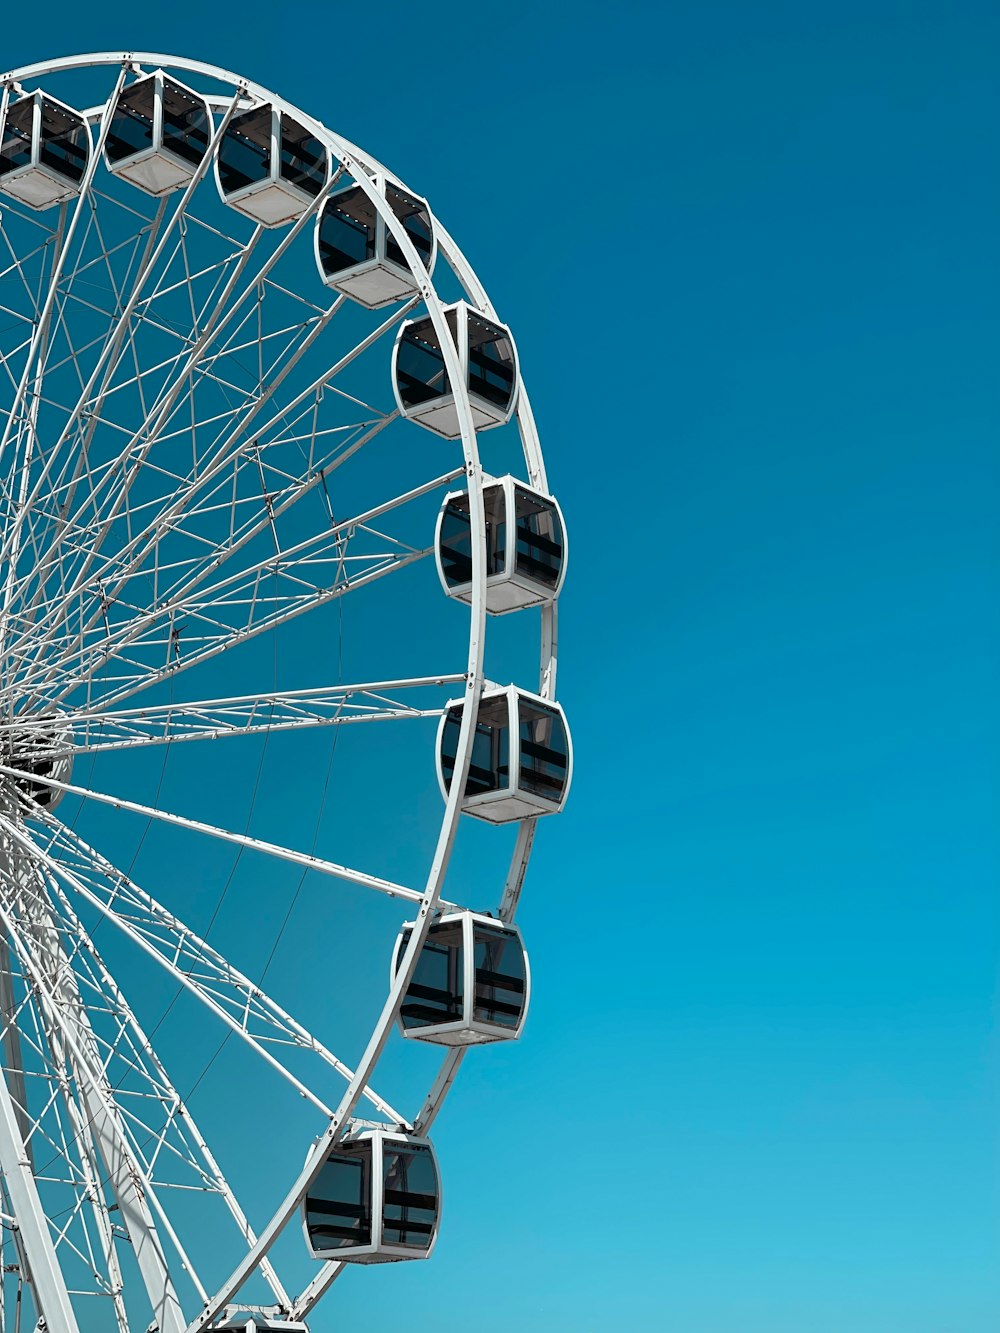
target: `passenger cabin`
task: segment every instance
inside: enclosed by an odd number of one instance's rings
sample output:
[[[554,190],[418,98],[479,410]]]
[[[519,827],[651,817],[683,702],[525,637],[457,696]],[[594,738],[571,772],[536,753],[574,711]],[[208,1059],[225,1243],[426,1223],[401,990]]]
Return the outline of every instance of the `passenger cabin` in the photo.
[[[155,197],[162,196],[187,186],[205,157],[213,130],[213,122],[207,103],[186,86],[156,70],[122,90],[114,106],[105,143],[105,157],[110,171]]]
[[[90,132],[83,115],[37,90],[9,103],[0,130],[0,192],[38,211],[63,203],[79,194],[92,150]]]
[[[376,1263],[428,1257],[436,1239],[440,1209],[440,1184],[436,1159],[430,1142],[395,1130],[369,1129],[352,1134],[333,1149],[303,1202],[305,1236],[312,1258],[347,1262]]]
[[[217,182],[224,201],[250,219],[267,227],[281,226],[299,217],[320,194],[329,177],[329,151],[310,130],[273,105],[265,104],[233,117],[221,138],[216,163]]]
[[[324,205],[316,226],[316,260],[325,283],[368,308],[374,309],[408,298],[419,291],[419,277],[415,277],[383,214],[360,184],[352,183],[332,193]],[[377,174],[372,183],[386,205],[405,230],[427,272],[432,272],[437,251],[428,203]]]
[[[490,614],[499,615],[555,600],[563,584],[566,567],[566,544],[561,510],[554,499],[509,475],[498,479],[485,479],[483,486],[486,529],[486,609]],[[448,494],[438,517],[435,541],[436,562],[441,583],[448,595],[468,604],[472,599],[472,540],[469,491]]]
[[[527,1012],[530,985],[528,960],[519,930],[513,925],[468,911],[450,912],[431,924],[412,977],[401,1001],[398,1022],[405,1037],[443,1045],[466,1045],[516,1039],[520,1034]],[[393,975],[397,973],[414,926],[405,925],[394,948]]]
[[[513,686],[485,691],[480,700],[470,766],[461,809],[466,813],[492,823],[502,823],[559,812],[565,803],[572,774],[572,747],[563,711],[558,704]],[[442,791],[447,799],[455,767],[464,700],[448,703],[438,732],[438,776]]]
[[[504,424],[511,418],[516,404],[518,377],[516,352],[510,330],[485,316],[461,300],[445,308],[445,320],[458,355],[461,371],[466,383],[475,429],[484,430]],[[401,415],[446,438],[456,438],[461,434],[455,396],[447,374],[442,349],[430,316],[403,323],[393,348],[393,387]]]

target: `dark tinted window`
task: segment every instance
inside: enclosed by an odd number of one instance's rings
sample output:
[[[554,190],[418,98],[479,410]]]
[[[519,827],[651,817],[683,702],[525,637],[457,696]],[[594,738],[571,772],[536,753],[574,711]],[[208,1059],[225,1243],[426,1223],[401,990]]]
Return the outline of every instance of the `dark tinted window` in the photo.
[[[440,556],[446,582],[451,587],[472,582],[471,528],[469,499],[467,493],[449,502],[442,517],[440,537]],[[487,538],[486,543],[486,571],[487,577],[504,572],[506,550],[505,493],[501,484],[486,485],[483,491]]]
[[[306,1198],[305,1213],[307,1230],[313,1250],[323,1252],[371,1244],[371,1142],[363,1141],[357,1145],[335,1151],[328,1159]]]
[[[524,790],[556,800],[560,799],[565,788],[568,768],[568,742],[561,717],[557,711],[520,700],[520,787]]]
[[[442,516],[439,541],[439,551],[442,569],[446,583],[451,587],[469,583],[472,578],[471,529],[468,496],[462,496],[448,503]]]
[[[41,98],[41,123],[39,160],[61,175],[75,183],[81,181],[86,168],[90,145],[89,133],[81,117],[69,112],[46,99]]]
[[[476,1020],[513,1029],[517,1027],[524,1007],[526,987],[525,959],[520,940],[515,932],[476,923],[474,927],[474,952],[475,986],[474,1015]]]
[[[421,1250],[429,1250],[437,1218],[439,1189],[436,1171],[430,1149],[424,1146],[399,1148],[388,1142],[384,1145],[383,1179],[384,1183],[383,1222],[383,1243]]]
[[[429,268],[432,249],[432,239],[430,215],[426,204],[392,185],[387,185],[385,192],[386,199],[395,216],[400,219],[425,268]],[[386,227],[386,257],[405,268],[409,268],[400,248]]]
[[[30,164],[33,126],[34,97],[26,97],[10,105],[4,122],[2,138],[0,142],[0,174],[9,172],[16,168]]]
[[[420,954],[415,971],[400,1008],[401,1021],[406,1029],[461,1020],[463,1016],[464,987],[463,982],[463,944],[461,923],[449,923],[445,925],[432,925]],[[399,960],[408,942],[411,931],[405,931],[401,945]]]
[[[106,152],[110,161],[117,162],[134,154],[153,147],[153,130],[155,91],[153,78],[148,78],[123,90],[116,103],[106,140]]]
[[[494,726],[481,722],[477,722],[468,779],[466,786],[466,796],[486,791],[506,787],[509,783],[509,729],[505,726]]]
[[[508,336],[494,324],[470,311],[468,317],[469,358],[468,369],[468,389],[505,411],[513,397],[515,380],[513,347]]]
[[[271,167],[271,138],[272,112],[269,105],[233,117],[221,139],[218,155],[219,178],[224,194],[230,194],[268,177]]]
[[[506,502],[504,487],[500,485],[484,486],[484,505],[487,540],[487,576],[505,573],[507,539]]]
[[[281,117],[281,175],[283,179],[314,197],[319,194],[326,180],[326,152],[320,142],[303,127],[283,113]]]
[[[474,739],[469,774],[464,795],[470,796],[507,787],[509,783],[509,731],[506,696],[481,704]],[[451,781],[454,771],[462,710],[460,706],[449,711],[443,731],[441,749],[442,768],[446,789],[450,790]]]
[[[454,772],[461,719],[461,708],[448,710],[441,738],[441,762],[442,774],[446,790],[450,792],[451,784]]]
[[[205,105],[185,89],[169,80],[165,80],[163,90],[163,145],[193,166],[197,166],[205,156],[211,135],[212,127],[211,118]]]
[[[324,204],[319,226],[318,245],[321,264],[324,272],[330,276],[375,257],[376,231],[376,214],[374,206],[360,187],[356,187],[335,195]]]
[[[451,392],[439,343],[430,319],[416,321],[406,328],[398,346],[396,361],[396,380],[401,401],[404,406],[415,406]]]
[[[553,589],[557,585],[563,562],[563,535],[555,507],[515,487],[516,525],[516,569],[518,573],[529,577]]]

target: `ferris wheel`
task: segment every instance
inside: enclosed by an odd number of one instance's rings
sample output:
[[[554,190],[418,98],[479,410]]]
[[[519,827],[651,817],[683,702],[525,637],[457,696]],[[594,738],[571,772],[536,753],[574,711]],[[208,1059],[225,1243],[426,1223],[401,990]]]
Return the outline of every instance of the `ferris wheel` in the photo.
[[[347,1266],[427,1258],[441,1222],[441,1173],[429,1133],[468,1049],[518,1037],[531,990],[527,954],[514,919],[539,818],[563,808],[573,770],[569,732],[556,696],[556,603],[566,571],[566,530],[549,486],[511,331],[426,201],[373,158],[269,90],[202,62],[155,54],[108,53],[57,59],[2,75],[0,108],[0,699],[0,1238],[0,1331],[201,1333],[210,1329],[305,1329],[316,1305]],[[195,1118],[195,1090],[232,1058],[232,1078]],[[196,1056],[204,1027],[222,1056],[175,1077],[173,1057]],[[241,904],[233,866],[257,865],[257,892]],[[244,963],[219,937],[227,913],[253,958]],[[298,928],[294,969],[272,966]],[[282,900],[263,891],[282,873],[296,886]],[[279,795],[264,838],[261,790]],[[165,1050],[172,1019],[186,1006],[182,1038]],[[327,839],[329,802],[338,809],[337,840]],[[297,987],[308,991],[307,1015],[294,1014]],[[320,904],[296,915],[300,892]]]

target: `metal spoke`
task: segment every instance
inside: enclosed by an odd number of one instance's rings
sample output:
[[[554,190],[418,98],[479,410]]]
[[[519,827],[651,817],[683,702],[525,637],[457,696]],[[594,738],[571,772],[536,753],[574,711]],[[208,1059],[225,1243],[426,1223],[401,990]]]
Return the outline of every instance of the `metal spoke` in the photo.
[[[27,938],[19,927],[10,902],[0,902],[0,923],[39,995],[47,1021],[55,1027],[65,1048],[88,1120],[93,1127],[119,1208],[128,1225],[145,1241],[136,1251],[142,1278],[164,1333],[180,1333],[184,1326],[181,1308],[147,1202],[154,1191],[129,1145],[118,1111],[107,1084],[88,1020],[57,942],[59,936],[43,903],[25,908],[32,916],[33,933],[41,931],[44,952],[40,952],[39,941]],[[38,855],[32,845],[9,819],[0,816],[0,825],[11,843]]]
[[[442,706],[417,707],[389,697],[409,689],[427,690],[460,683],[464,677],[452,675],[316,688],[125,709],[76,709],[64,715],[67,753],[91,753],[182,741],[200,740],[371,721],[440,717]],[[42,717],[33,721],[0,724],[0,736],[6,728],[28,738],[34,730],[42,739],[51,732],[51,722]],[[58,741],[48,753],[60,754]]]
[[[61,437],[54,443],[53,456],[57,454],[87,404],[88,395],[93,392],[102,372],[116,363],[128,323],[139,301],[145,281],[154,270],[170,234],[170,225],[180,220],[185,208],[211,161],[211,154],[207,153],[192,177],[172,218],[171,223],[161,236],[140,273],[130,298],[119,319],[119,328],[106,343],[90,380]],[[87,190],[99,160],[110,125],[109,119],[104,125],[91,161],[71,227],[75,225],[87,196]],[[214,151],[235,111],[239,98],[237,92],[216,129],[211,146]],[[123,83],[126,71],[124,66],[111,96],[115,99]],[[95,419],[99,416],[100,392],[89,415]],[[9,557],[9,538],[0,552],[0,561]],[[57,289],[57,279],[52,283],[51,295],[53,300]],[[1,458],[7,434],[0,441]],[[43,309],[42,323],[46,316]]]
[[[47,867],[48,871],[87,901],[194,996],[322,1113],[329,1117],[329,1107],[275,1056],[270,1046],[291,1045],[314,1055],[349,1083],[355,1077],[350,1069],[245,975],[73,831],[38,806],[33,815],[49,829],[48,846],[40,847],[0,817],[0,827]],[[367,1085],[363,1096],[392,1122],[407,1123],[384,1099]]]
[[[58,705],[108,661],[151,634],[157,661],[143,665],[133,688],[118,686],[102,702],[119,701],[179,669],[185,669],[279,624],[427,555],[430,550],[374,553],[365,570],[348,570],[349,550],[360,534],[372,533],[371,524],[398,509],[450,484],[462,471],[456,469],[348,519],[341,520],[275,554],[244,564],[234,573],[210,583],[211,577],[250,547],[267,527],[310,492],[325,485],[326,472],[319,470],[288,490],[287,498],[245,529],[234,532],[225,544],[181,567],[168,587],[159,589],[153,608],[130,611],[128,602],[118,599],[125,614],[124,624],[112,628],[110,593],[102,593],[107,604],[92,641],[83,643],[83,635],[53,653],[47,677],[25,681],[39,689],[62,675],[68,684],[45,698],[50,708]],[[208,610],[214,615],[213,634],[202,644],[187,645],[184,656],[169,654],[169,632],[178,619],[201,619]],[[269,578],[298,573],[298,584],[281,605],[272,605],[258,596],[261,585]],[[219,625],[218,614],[227,606],[235,606],[240,616],[230,628]],[[313,590],[303,591],[301,572],[310,571]]]
[[[170,824],[273,857],[340,880],[375,890],[387,896],[410,901],[421,901],[421,895],[416,891],[380,877],[371,875],[311,854],[304,853],[163,810],[42,775],[0,765],[0,774],[24,782],[37,783],[52,790],[77,795],[85,799]],[[39,808],[34,812],[48,823],[51,817]]]

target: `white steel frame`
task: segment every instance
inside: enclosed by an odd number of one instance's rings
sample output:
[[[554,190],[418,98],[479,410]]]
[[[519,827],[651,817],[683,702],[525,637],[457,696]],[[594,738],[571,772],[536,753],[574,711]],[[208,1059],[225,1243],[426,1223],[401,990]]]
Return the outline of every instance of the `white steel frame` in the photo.
[[[27,291],[31,316],[0,354],[0,383],[14,395],[0,443],[0,565],[8,571],[0,604],[0,654],[17,683],[0,716],[0,882],[0,993],[4,1070],[0,1082],[0,1223],[11,1226],[19,1303],[24,1292],[49,1333],[80,1333],[67,1262],[90,1264],[98,1293],[110,1299],[116,1333],[137,1333],[153,1317],[161,1333],[204,1333],[232,1316],[251,1277],[271,1288],[273,1317],[303,1322],[344,1267],[331,1259],[298,1294],[283,1283],[273,1256],[334,1144],[357,1129],[356,1107],[364,1097],[388,1125],[423,1139],[429,1131],[460,1067],[465,1048],[449,1050],[416,1116],[406,1120],[370,1086],[433,918],[456,907],[441,895],[460,815],[485,673],[485,528],[476,426],[480,421],[439,297],[410,238],[379,192],[376,179],[397,180],[381,164],[265,88],[208,63],[155,53],[107,52],[44,62],[0,75],[0,122],[11,99],[71,70],[108,69],[108,100],[83,113],[99,132],[76,196],[31,254],[0,253],[0,272],[12,274]],[[425,882],[412,887],[73,782],[20,769],[5,738],[66,728],[71,756],[161,743],[440,714],[444,705],[407,704],[405,693],[461,684],[463,709],[454,778]],[[231,964],[55,815],[24,795],[28,780],[260,852],[415,904],[412,933],[358,1064],[349,1068]],[[469,490],[473,575],[466,668],[447,675],[143,706],[136,695],[430,554],[384,533],[385,518],[462,475]],[[325,1128],[264,1227],[254,1231],[70,899],[117,927],[326,1117]],[[309,415],[343,369],[398,326],[419,298],[432,321],[452,386],[463,465],[345,521],[294,548],[281,547],[282,518],[393,419],[355,400],[358,420],[342,437],[309,430]],[[138,230],[113,323],[80,378],[78,402],[58,402],[66,426],[42,443],[37,428],[50,378],[79,355],[69,336],[80,246],[90,238],[106,264],[122,246],[99,237],[100,168],[113,104],[127,77],[168,69],[227,90],[204,95],[216,117],[209,150],[191,178]],[[282,293],[303,307],[297,322],[275,332],[254,394],[231,382],[225,358],[264,347],[253,313],[281,258],[316,215],[343,171],[363,187],[408,262],[417,295],[273,412],[282,386],[331,323],[344,297],[323,308],[313,294]],[[263,102],[293,117],[323,143],[338,167],[256,271],[253,263],[263,224],[243,243],[216,232],[224,256],[178,283],[169,273],[187,265],[188,212],[232,115]],[[165,1161],[173,1161],[224,1202],[243,1240],[243,1256],[216,1290],[203,1285],[163,1202]],[[190,476],[176,476],[176,500],[144,508],[136,498],[155,444],[181,435],[187,390],[196,375],[241,398],[218,418],[215,442]],[[191,295],[191,327],[179,350],[126,376],[138,324],[171,339],[155,310],[176,291]],[[91,472],[88,451],[98,429],[115,429],[109,408],[124,391],[138,399],[140,426],[124,432],[115,464]],[[435,244],[475,310],[500,324],[484,289],[445,229],[433,219]],[[500,921],[514,920],[537,822],[527,817],[521,823],[497,910]],[[549,491],[534,420],[519,378],[513,403],[531,487]],[[116,1207],[125,1218],[147,1301],[145,1315],[132,1314],[117,1257]],[[542,607],[538,700],[552,703],[556,683],[557,625],[555,602]],[[308,448],[306,471],[284,476],[268,462],[267,440]],[[65,1221],[48,1216],[38,1189],[57,1181],[75,1200]],[[24,1088],[29,1045],[51,1091],[35,1111]],[[229,523],[211,561],[194,517]],[[172,1273],[183,1267],[199,1301],[185,1312]],[[314,1060],[323,1080],[291,1071],[289,1049]],[[252,506],[237,498],[237,483],[260,474],[260,493]],[[260,560],[253,552],[271,534],[276,552]],[[193,557],[173,549],[179,538],[195,544]],[[52,1155],[55,1177],[39,1159]]]

